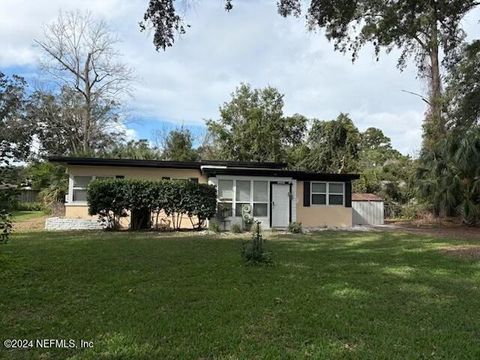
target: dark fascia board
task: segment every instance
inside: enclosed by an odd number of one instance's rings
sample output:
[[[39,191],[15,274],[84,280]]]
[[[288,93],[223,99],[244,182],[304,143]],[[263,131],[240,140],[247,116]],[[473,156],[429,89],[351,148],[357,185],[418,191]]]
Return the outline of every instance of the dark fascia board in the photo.
[[[99,158],[77,157],[51,156],[47,158],[51,162],[63,163],[69,165],[109,166],[134,167],[168,168],[200,169],[203,166],[216,166],[239,167],[252,168],[281,169],[287,165],[283,163],[263,162],[249,162],[227,161],[171,161],[149,160],[125,159],[111,159]]]
[[[62,163],[68,165],[77,165],[100,166],[109,166],[132,167],[141,167],[164,168],[175,168],[196,169],[200,169],[200,164],[196,162],[186,162],[168,161],[146,160],[124,159],[114,159],[94,158],[74,157],[52,156],[47,159],[52,162]]]
[[[290,170],[262,169],[239,169],[229,168],[225,169],[211,168],[204,168],[203,172],[210,176],[222,175],[253,176],[286,177],[291,177],[297,180],[309,180],[332,181],[349,181],[359,179],[359,174],[339,174],[317,173]]]

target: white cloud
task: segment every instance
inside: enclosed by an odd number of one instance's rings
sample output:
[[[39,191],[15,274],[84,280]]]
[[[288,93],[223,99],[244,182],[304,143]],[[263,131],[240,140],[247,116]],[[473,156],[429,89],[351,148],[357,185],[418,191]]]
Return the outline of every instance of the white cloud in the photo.
[[[404,93],[403,89],[423,93],[422,83],[416,78],[416,68],[412,65],[403,72],[396,70],[397,53],[381,56],[380,63],[375,60],[371,49],[365,49],[356,63],[352,64],[350,58],[336,52],[321,33],[306,32],[304,19],[285,19],[277,15],[274,1],[244,1],[236,3],[233,12],[226,13],[220,0],[204,0],[188,12],[187,19],[192,26],[173,48],[156,53],[149,34],[140,33],[138,23],[147,5],[147,0],[86,0],[81,2],[70,0],[1,0],[0,5],[0,41],[2,48],[0,55],[0,67],[34,64],[37,50],[32,47],[32,40],[41,36],[43,23],[53,21],[61,7],[65,10],[80,7],[105,18],[123,40],[120,46],[126,61],[136,68],[139,79],[133,92],[135,97],[129,104],[132,116],[189,124],[201,124],[204,119],[218,117],[218,106],[229,99],[229,95],[240,82],[248,82],[255,86],[273,85],[285,94],[286,113],[300,113],[320,119],[332,119],[342,112],[349,112],[359,127],[379,126],[401,151],[412,153],[419,149],[424,105],[418,98]],[[469,16],[466,22],[467,30],[478,31],[475,27],[477,16]]]
[[[138,135],[135,129],[129,128],[127,124],[122,123],[118,123],[109,128],[108,131],[112,133],[117,132],[124,133],[125,135],[125,140],[127,141],[134,140],[138,140]]]

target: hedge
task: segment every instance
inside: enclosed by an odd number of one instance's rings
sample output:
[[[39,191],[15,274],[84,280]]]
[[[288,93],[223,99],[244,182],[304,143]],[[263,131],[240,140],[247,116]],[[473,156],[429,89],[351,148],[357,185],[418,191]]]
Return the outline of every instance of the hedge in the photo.
[[[179,229],[184,215],[189,218],[194,228],[202,228],[206,220],[214,216],[216,212],[216,186],[181,180],[168,180],[156,181],[125,179],[96,179],[90,183],[87,189],[87,199],[90,215],[99,215],[101,220],[106,223],[107,228],[114,229],[119,227],[120,219],[131,214],[130,229],[137,229],[151,228],[153,222],[158,225],[159,214],[162,210],[166,215],[171,217],[173,229]]]

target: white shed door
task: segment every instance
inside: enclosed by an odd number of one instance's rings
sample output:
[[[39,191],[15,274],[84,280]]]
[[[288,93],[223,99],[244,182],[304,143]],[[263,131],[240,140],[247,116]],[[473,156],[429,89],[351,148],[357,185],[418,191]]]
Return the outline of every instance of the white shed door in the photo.
[[[278,227],[282,228],[284,227],[288,227],[289,223],[290,203],[290,199],[289,195],[290,185],[288,184],[272,184],[272,227]]]

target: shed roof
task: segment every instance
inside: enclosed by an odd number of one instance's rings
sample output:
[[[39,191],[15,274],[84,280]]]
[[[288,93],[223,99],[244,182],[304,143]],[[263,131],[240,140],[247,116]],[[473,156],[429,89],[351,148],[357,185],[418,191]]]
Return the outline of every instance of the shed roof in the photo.
[[[384,200],[380,197],[374,194],[370,193],[353,193],[352,196],[352,201],[382,201]]]

